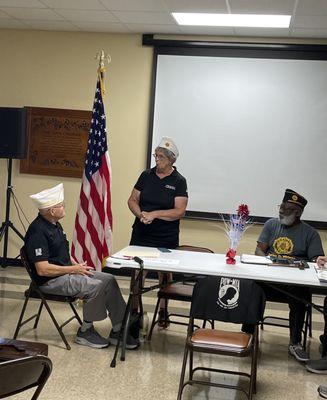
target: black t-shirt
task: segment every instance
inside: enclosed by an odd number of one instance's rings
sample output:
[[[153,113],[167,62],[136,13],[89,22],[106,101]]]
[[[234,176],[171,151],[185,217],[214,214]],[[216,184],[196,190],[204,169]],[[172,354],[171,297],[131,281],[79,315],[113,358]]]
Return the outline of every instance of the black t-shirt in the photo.
[[[35,262],[43,261],[47,261],[52,264],[64,266],[71,265],[71,262],[69,250],[69,243],[66,237],[66,235],[60,223],[52,224],[39,214],[36,219],[32,222],[27,231],[24,241],[28,259],[32,266],[34,274],[34,277],[38,285],[41,285],[53,278],[49,277],[39,276],[34,265]]]
[[[186,180],[174,167],[174,171],[168,176],[163,178],[159,178],[156,173],[156,167],[146,170],[142,173],[134,187],[140,192],[140,210],[149,212],[157,210],[164,210],[173,209],[175,205],[175,197],[188,197]],[[176,248],[179,243],[179,220],[171,221],[165,221],[161,219],[155,219],[151,224],[147,225],[143,224],[137,217],[134,223],[132,236],[130,244],[148,246],[159,247]]]

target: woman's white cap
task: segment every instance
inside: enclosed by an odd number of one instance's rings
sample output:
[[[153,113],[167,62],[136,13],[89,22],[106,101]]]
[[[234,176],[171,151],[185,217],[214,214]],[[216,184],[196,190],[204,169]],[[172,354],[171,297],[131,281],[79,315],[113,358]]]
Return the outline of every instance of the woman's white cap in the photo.
[[[176,159],[178,158],[179,154],[178,148],[172,139],[173,138],[167,137],[162,137],[162,138],[158,146],[160,148],[165,148],[173,153]]]
[[[31,195],[30,196],[30,197],[33,201],[35,205],[38,209],[43,209],[50,208],[64,201],[64,192],[63,183],[61,183],[49,189],[46,189],[38,193]]]

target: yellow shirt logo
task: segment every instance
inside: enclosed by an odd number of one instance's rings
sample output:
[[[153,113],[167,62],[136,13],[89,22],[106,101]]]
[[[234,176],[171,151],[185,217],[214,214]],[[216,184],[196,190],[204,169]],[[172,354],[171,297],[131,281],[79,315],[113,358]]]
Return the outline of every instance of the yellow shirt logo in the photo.
[[[294,246],[292,240],[287,237],[279,237],[274,241],[273,246],[275,253],[279,255],[280,254],[291,254],[293,250]]]

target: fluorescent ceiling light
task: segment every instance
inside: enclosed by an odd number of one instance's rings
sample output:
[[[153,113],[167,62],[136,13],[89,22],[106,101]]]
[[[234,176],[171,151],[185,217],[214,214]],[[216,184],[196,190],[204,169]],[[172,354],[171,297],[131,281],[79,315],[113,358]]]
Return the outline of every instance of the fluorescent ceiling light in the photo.
[[[181,13],[173,12],[172,14],[174,18],[179,25],[208,26],[242,27],[252,27],[275,28],[288,28],[290,24],[291,15],[269,15],[247,14],[222,14],[200,13]]]

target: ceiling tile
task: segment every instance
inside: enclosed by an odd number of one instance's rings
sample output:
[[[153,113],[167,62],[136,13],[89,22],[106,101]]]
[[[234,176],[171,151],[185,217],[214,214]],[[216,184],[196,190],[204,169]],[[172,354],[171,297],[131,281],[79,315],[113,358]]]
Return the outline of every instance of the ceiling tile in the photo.
[[[12,19],[9,15],[5,13],[0,10],[0,18]]]
[[[42,0],[44,4],[51,8],[73,9],[82,10],[104,10],[105,8],[101,3],[100,1],[96,0]]]
[[[292,20],[292,28],[301,28],[316,29],[327,28],[327,15],[315,15],[299,16],[295,15],[297,16]]]
[[[251,0],[246,1],[242,0],[228,0],[232,13],[249,13],[264,14],[281,14],[292,15],[294,6],[295,0]]]
[[[189,26],[179,26],[180,31],[184,34],[197,35],[197,34],[202,35],[208,35],[227,36],[231,35],[231,37],[234,33],[233,28],[229,27],[217,27],[195,26],[197,27]]]
[[[327,29],[306,29],[296,28],[291,30],[291,37],[300,38],[327,38]]]
[[[180,12],[199,12],[222,13],[227,13],[228,11],[226,4],[226,0],[161,0],[167,6],[167,10],[171,12],[173,11]]]
[[[38,30],[63,31],[78,31],[79,29],[71,23],[66,21],[55,21],[33,20],[26,20],[24,21],[30,28]]]
[[[118,22],[117,18],[109,11],[91,10],[73,10],[59,9],[55,12],[57,13],[66,19],[70,21],[78,21],[99,22]]]
[[[82,31],[128,33],[132,32],[143,33],[150,33],[204,35],[270,37],[306,37],[310,38],[319,37],[325,37],[325,31],[327,27],[327,0],[0,0],[0,18],[3,22],[0,27],[13,28],[26,26],[26,29],[38,29],[73,30],[77,28]],[[291,30],[255,28],[207,27],[191,26],[178,26],[169,12],[175,11],[180,12],[197,12],[226,13],[230,11],[238,13],[291,14],[296,4],[295,16],[291,21]],[[28,25],[24,24],[24,19],[28,19]],[[31,21],[36,21],[33,27]]]
[[[250,28],[236,27],[238,28],[234,28],[235,32],[235,35],[244,36],[276,37],[284,38],[288,38],[289,36],[289,32],[290,32],[289,28],[273,29],[275,28]]]
[[[74,26],[75,25],[81,29],[81,30],[91,32],[98,32],[119,33],[130,33],[129,31],[123,24],[119,23],[94,22],[76,21],[78,22],[74,22]]]
[[[182,32],[181,31],[177,25],[166,25],[160,24],[162,25],[142,24],[135,24],[129,23],[127,25],[131,32],[135,33],[162,34],[179,34]]]
[[[166,10],[163,4],[160,0],[101,0],[103,4],[108,10],[131,11],[166,11]]]
[[[2,18],[0,20],[0,29],[27,29],[28,27],[22,22],[18,20],[15,20]]]
[[[296,10],[296,16],[301,15],[301,16],[306,15],[327,15],[327,1],[325,0],[299,0],[298,3]]]
[[[137,23],[160,24],[174,24],[175,22],[172,16],[167,13],[163,12],[135,12],[111,11],[121,22],[128,23]]]
[[[314,38],[327,39],[327,29],[308,29],[296,28],[291,30],[291,35],[292,37],[309,38]]]
[[[37,0],[0,0],[0,7],[23,7],[42,8],[46,8],[46,6],[39,1]]]
[[[15,18],[21,19],[40,20],[61,20],[62,18],[50,9],[32,8],[11,8],[3,7],[2,10],[9,15]]]

